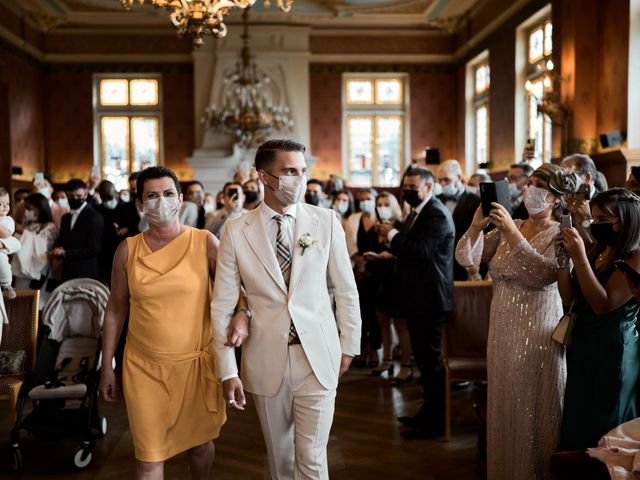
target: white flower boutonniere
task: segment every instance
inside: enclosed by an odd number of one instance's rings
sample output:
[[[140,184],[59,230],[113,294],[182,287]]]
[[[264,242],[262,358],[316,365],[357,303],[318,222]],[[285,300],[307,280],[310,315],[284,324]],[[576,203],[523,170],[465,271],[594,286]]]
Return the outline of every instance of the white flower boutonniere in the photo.
[[[298,241],[298,245],[302,248],[302,254],[303,256],[306,250],[306,249],[316,243],[316,242],[309,233],[304,233]]]

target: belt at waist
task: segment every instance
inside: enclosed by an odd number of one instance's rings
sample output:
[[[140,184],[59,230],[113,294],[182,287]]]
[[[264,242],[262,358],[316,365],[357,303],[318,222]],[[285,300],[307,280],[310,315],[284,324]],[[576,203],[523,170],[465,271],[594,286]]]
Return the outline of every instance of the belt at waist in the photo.
[[[171,395],[171,391],[167,382],[170,372],[171,367],[182,365],[188,363],[197,361],[199,366],[200,374],[200,380],[205,402],[209,411],[213,412],[217,412],[217,389],[218,379],[215,374],[213,368],[210,351],[208,346],[200,350],[181,352],[159,352],[150,350],[142,345],[132,337],[128,337],[126,341],[126,348],[130,353],[144,360],[166,368],[160,368],[161,377],[152,374],[148,369],[143,369],[145,374],[161,382],[168,394]]]

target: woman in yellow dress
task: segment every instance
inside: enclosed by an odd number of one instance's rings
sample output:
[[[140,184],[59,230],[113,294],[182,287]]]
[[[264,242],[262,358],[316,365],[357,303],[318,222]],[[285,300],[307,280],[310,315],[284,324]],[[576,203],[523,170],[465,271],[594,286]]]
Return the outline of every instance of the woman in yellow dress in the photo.
[[[179,183],[173,171],[160,167],[152,167],[143,171],[138,178],[138,201],[148,219],[149,229],[121,243],[115,255],[112,278],[112,289],[105,317],[103,337],[103,358],[100,393],[107,402],[117,399],[117,387],[112,361],[125,318],[129,312],[129,322],[123,366],[123,388],[135,451],[137,478],[162,479],[164,472],[164,461],[179,453],[187,451],[192,478],[208,478],[214,456],[213,439],[217,438],[227,417],[220,382],[215,373],[209,303],[219,241],[209,232],[180,225],[178,217],[182,200]],[[248,319],[244,310],[239,308],[235,318],[236,326],[230,342],[239,345],[243,339]]]

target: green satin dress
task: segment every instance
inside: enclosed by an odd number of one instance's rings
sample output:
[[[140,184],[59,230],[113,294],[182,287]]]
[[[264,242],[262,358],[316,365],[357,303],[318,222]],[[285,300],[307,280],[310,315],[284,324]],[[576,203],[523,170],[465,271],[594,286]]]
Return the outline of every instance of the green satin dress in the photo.
[[[567,348],[567,380],[560,441],[560,451],[583,450],[590,447],[596,447],[599,439],[611,429],[638,416],[636,385],[640,370],[640,350],[636,324],[640,303],[633,298],[614,311],[604,315],[596,315],[584,297],[579,293],[574,306],[575,318],[572,335],[572,346]],[[607,283],[614,270],[610,268],[596,275],[603,286]]]

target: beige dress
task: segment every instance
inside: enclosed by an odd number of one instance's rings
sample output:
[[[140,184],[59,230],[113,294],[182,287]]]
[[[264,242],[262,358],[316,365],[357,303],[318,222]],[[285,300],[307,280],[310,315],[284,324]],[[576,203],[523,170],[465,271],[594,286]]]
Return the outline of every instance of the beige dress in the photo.
[[[501,236],[497,229],[482,237],[472,247],[467,233],[459,240],[455,257],[462,266],[479,265],[480,261],[490,261],[490,273],[494,283],[494,292],[491,307],[487,357],[488,369],[488,474],[489,480],[528,480],[549,478],[550,458],[558,443],[566,376],[564,348],[550,338],[562,314],[562,306],[556,281],[557,277],[554,238],[560,231],[557,225],[537,234],[530,243],[524,240],[512,248]],[[518,227],[523,223],[516,220]]]

